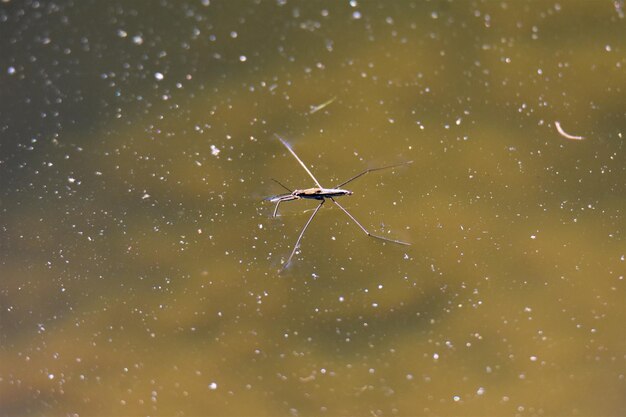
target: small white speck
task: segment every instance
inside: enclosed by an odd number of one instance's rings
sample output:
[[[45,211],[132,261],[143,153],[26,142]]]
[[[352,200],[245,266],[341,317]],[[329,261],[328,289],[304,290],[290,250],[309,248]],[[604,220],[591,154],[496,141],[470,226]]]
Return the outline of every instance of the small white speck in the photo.
[[[457,395],[455,395],[454,397],[453,395],[453,399],[455,402],[459,402],[461,399],[461,397]]]
[[[247,57],[245,55],[241,55],[239,58],[240,62],[245,62],[247,61]]]
[[[15,67],[12,66],[7,69],[7,73],[10,75],[12,75],[16,73],[16,71]]]
[[[215,382],[211,382],[208,386],[210,390],[216,390],[217,388],[217,383]]]
[[[485,388],[483,387],[479,387],[476,392],[477,395],[483,395],[485,391]]]
[[[211,154],[214,156],[218,156],[221,151],[215,145],[211,145],[210,147],[211,151]]]
[[[53,380],[55,377],[55,375],[53,374],[48,374],[48,378],[49,380]]]
[[[159,81],[163,80],[164,79],[164,75],[160,72],[156,72],[154,75],[155,79]]]
[[[142,37],[143,36],[138,35],[134,35],[132,39],[133,43],[137,45],[142,45],[144,41]]]
[[[76,182],[76,179],[72,177],[68,177],[68,182],[72,184]]]

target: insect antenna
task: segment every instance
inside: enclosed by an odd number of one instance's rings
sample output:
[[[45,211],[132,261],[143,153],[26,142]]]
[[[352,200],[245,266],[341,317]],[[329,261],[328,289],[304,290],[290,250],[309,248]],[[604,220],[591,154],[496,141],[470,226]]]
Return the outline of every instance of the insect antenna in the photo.
[[[277,180],[273,178],[270,179],[275,182],[290,193],[294,192],[290,189]]]

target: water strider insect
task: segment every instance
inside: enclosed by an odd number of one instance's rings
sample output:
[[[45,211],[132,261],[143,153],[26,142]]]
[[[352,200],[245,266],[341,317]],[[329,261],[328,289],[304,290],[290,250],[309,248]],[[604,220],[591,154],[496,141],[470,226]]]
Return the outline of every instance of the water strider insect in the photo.
[[[326,200],[329,199],[335,204],[365,233],[369,236],[374,238],[393,243],[403,245],[411,245],[409,243],[376,235],[371,233],[362,225],[342,206],[334,198],[352,194],[354,192],[340,188],[347,184],[370,172],[411,164],[413,161],[376,168],[370,168],[358,174],[339,184],[334,188],[324,188],[287,142],[279,136],[275,135],[294,157],[313,180],[317,187],[302,189],[291,190],[280,182],[274,179],[273,180],[290,193],[284,194],[269,198],[270,202],[276,203],[273,214],[273,218],[277,216],[279,206],[281,202],[290,201],[300,199],[310,199],[319,200],[320,202],[302,229],[289,257],[283,266],[283,270],[289,265],[299,246],[301,240],[305,232],[313,219]]]

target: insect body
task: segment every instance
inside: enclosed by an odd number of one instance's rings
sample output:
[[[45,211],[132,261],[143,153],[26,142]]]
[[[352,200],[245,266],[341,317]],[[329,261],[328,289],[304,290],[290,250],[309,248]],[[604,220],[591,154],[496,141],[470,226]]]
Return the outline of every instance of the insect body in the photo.
[[[403,165],[411,164],[413,161],[403,163],[394,165],[370,169],[364,171],[339,184],[334,188],[324,188],[293,150],[289,144],[279,136],[275,135],[294,157],[314,181],[317,186],[312,188],[291,190],[277,180],[273,180],[290,193],[284,194],[269,198],[268,200],[276,204],[273,214],[273,218],[277,216],[279,206],[281,202],[290,201],[300,199],[312,199],[321,201],[303,228],[297,240],[289,257],[283,266],[283,269],[289,265],[299,246],[301,240],[306,230],[313,219],[326,200],[329,199],[353,220],[359,228],[370,237],[402,245],[410,245],[409,243],[372,234],[363,226],[342,206],[334,198],[349,195],[353,195],[352,191],[339,188],[370,172],[379,170],[392,168]]]
[[[312,199],[320,200],[321,199],[335,197],[354,194],[350,191],[341,189],[310,188],[308,189],[300,190],[296,190],[292,193],[299,198]]]

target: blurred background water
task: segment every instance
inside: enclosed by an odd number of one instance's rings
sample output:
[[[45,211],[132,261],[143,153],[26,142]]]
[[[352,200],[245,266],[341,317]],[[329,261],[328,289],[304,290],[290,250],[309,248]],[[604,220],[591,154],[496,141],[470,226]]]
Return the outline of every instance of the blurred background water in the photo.
[[[0,409],[1,415],[331,415],[622,415],[626,414],[625,246],[624,242],[626,35],[623,1],[223,1],[4,1],[0,3]],[[282,204],[280,218],[271,218],[273,206],[262,198],[284,192],[271,178],[297,189],[315,185],[274,137],[282,134],[325,186],[333,186],[364,169],[413,160],[412,166],[370,174],[348,185],[354,194],[339,201],[371,232],[413,243],[406,248],[369,239],[338,208],[326,203],[313,222],[292,265],[283,275],[278,272],[316,202],[300,201]]]

